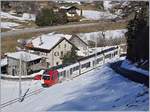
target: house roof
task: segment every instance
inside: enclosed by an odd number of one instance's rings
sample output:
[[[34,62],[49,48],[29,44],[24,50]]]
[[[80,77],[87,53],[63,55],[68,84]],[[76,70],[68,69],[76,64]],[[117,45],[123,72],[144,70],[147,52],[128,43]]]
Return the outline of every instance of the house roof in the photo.
[[[11,57],[9,58],[20,59],[21,57],[21,60],[27,62],[36,60],[41,58],[42,57],[34,54],[33,54],[22,51],[17,52],[9,53],[7,54],[8,58]]]
[[[81,41],[86,45],[88,46],[89,45],[78,36],[74,34],[75,35],[71,35],[73,36],[69,39],[70,41],[74,38],[77,38]]]
[[[30,49],[33,49],[38,51],[39,50],[43,50],[45,52],[49,52],[55,47],[62,41],[65,39],[67,41],[74,46],[71,42],[68,41],[69,38],[71,38],[71,35],[63,34],[58,34],[51,33],[43,35],[37,37],[36,39],[35,37],[35,39],[28,41],[32,43],[33,47]]]
[[[29,41],[32,42],[33,47],[35,48],[39,48],[49,50],[53,48],[53,46],[55,46],[63,37],[67,37],[65,38],[70,37],[71,37],[71,35],[59,34],[58,34],[51,33],[47,34],[39,36],[36,38],[32,40]]]
[[[66,6],[68,7],[64,6],[61,6],[60,9],[61,9],[69,10],[73,8],[76,9],[80,9],[75,6]]]

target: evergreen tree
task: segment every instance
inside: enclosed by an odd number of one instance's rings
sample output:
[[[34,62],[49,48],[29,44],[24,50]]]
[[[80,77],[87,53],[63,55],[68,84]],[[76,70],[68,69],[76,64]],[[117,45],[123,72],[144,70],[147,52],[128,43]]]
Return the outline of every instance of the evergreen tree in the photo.
[[[45,8],[41,10],[41,13],[40,11],[36,18],[36,21],[35,21],[37,25],[42,26],[46,26],[53,25],[53,23],[55,20],[55,15],[52,9]]]
[[[72,47],[71,51],[66,53],[63,57],[62,60],[63,58],[63,62],[61,62],[65,65],[67,65],[75,62],[79,59],[78,58],[75,47]]]
[[[127,58],[134,62],[137,62],[141,60],[145,60],[147,59],[148,61],[149,55],[149,20],[148,22],[149,18],[149,14],[148,9],[149,3],[147,2],[139,2],[139,5],[142,6],[138,8],[140,9],[136,12],[135,17],[134,19],[130,21],[127,28],[128,28],[128,31],[126,35],[127,37],[127,42],[128,46],[127,51]]]

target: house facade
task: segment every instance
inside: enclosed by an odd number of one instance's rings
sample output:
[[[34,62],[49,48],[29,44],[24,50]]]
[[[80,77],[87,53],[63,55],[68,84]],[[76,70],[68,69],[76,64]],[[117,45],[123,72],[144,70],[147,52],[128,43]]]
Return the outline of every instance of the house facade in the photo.
[[[66,53],[71,51],[72,47],[75,47],[77,51],[79,49],[75,46],[69,41],[64,37],[63,36],[65,35],[57,34],[53,35],[51,34],[47,34],[49,35],[44,35],[31,40],[26,46],[26,47],[29,51],[30,52],[31,52],[46,58],[47,66],[51,67],[59,65],[63,64],[62,63],[62,58]]]
[[[8,71],[7,70],[8,74],[8,75],[17,76],[19,76],[20,72],[20,66],[21,66],[21,75],[24,76],[29,75],[33,73],[42,69],[44,69],[44,63],[42,66],[42,60],[41,62],[42,58],[41,57],[33,54],[28,53],[23,51],[19,51],[19,52],[10,53],[7,55]],[[21,61],[21,65],[20,65],[20,61]]]
[[[76,47],[82,51],[84,51],[88,50],[88,44],[82,40],[79,36],[75,35],[71,35],[73,36],[68,40],[76,46]]]
[[[66,7],[62,6],[61,8],[60,6],[60,11],[64,11],[66,13],[68,21],[72,22],[75,21],[79,21],[80,19],[80,15],[78,15],[77,10],[79,10],[77,7],[73,6]]]

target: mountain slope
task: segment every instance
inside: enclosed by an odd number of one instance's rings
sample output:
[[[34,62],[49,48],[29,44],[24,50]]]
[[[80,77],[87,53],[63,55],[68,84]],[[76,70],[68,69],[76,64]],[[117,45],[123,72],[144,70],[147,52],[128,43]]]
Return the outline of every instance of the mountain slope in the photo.
[[[26,112],[30,111],[35,112],[58,110],[78,110],[82,111],[93,110],[97,110],[101,111],[108,110],[116,110],[114,111],[125,110],[140,111],[148,110],[148,88],[147,88],[140,84],[135,83],[117,74],[111,69],[107,66],[106,65],[101,67],[97,69],[82,75],[72,80],[69,80],[62,83],[57,84],[49,88],[45,88],[45,90],[39,94],[36,95],[28,98],[23,101],[25,102],[13,104],[9,107],[6,108],[2,111],[7,112],[13,112],[11,111],[20,112]]]

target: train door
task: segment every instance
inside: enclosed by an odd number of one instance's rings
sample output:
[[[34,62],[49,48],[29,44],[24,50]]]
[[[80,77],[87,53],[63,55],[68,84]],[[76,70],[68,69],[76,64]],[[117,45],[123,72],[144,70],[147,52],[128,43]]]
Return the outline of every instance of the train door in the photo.
[[[58,82],[58,72],[57,71],[53,71],[51,79],[54,84]]]
[[[67,70],[67,74],[65,75],[67,75],[67,79],[71,78],[70,77],[70,70]]]

